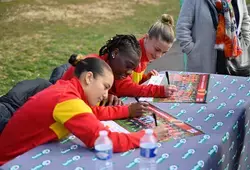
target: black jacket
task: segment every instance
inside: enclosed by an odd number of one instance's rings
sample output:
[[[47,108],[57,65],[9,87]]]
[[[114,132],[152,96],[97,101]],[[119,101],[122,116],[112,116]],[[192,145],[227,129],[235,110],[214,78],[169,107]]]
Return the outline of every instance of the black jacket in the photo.
[[[49,80],[52,84],[55,84],[57,80],[59,80],[71,65],[67,63],[68,64],[64,64],[55,68],[52,73]]]

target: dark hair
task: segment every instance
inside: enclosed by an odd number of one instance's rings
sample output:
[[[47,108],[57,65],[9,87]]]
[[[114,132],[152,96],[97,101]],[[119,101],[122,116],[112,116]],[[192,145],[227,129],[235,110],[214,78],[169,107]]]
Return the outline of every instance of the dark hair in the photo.
[[[120,50],[118,51],[122,53],[127,53],[131,52],[132,53],[137,53],[135,54],[139,56],[141,55],[141,51],[139,43],[134,35],[130,34],[131,35],[118,35],[117,33],[117,35],[113,37],[109,40],[106,43],[99,51],[99,55],[102,56],[100,55],[108,54],[108,58],[111,58],[111,52],[115,50],[116,48]]]
[[[74,54],[70,56],[69,62],[70,64],[75,63],[75,76],[79,78],[80,76],[83,72],[87,72],[89,71],[93,73],[94,78],[96,78],[97,75],[103,75],[104,71],[104,69],[106,69],[112,73],[112,71],[109,65],[104,61],[98,58],[91,57],[79,60],[78,62],[77,59],[77,55]]]
[[[168,43],[173,43],[174,41],[175,36],[174,31],[174,20],[172,16],[168,14],[164,14],[161,16],[161,20],[156,21],[150,28],[148,32],[148,34],[150,38],[155,37],[156,39],[160,39]]]
[[[78,62],[86,58],[86,57],[80,54],[72,54],[69,59],[68,61],[72,66],[76,66]]]

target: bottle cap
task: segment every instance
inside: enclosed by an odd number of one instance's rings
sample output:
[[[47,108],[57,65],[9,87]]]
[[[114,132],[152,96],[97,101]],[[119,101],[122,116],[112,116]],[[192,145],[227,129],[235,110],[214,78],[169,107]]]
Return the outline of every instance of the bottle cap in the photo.
[[[99,132],[99,135],[102,136],[107,136],[108,134],[109,133],[105,130],[103,130]]]
[[[153,130],[151,129],[147,129],[146,128],[145,133],[151,135],[149,134],[153,134]]]

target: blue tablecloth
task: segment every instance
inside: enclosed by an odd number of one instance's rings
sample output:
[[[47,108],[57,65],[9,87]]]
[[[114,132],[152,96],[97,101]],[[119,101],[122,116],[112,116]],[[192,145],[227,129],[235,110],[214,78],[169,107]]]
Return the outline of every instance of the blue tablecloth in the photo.
[[[180,103],[155,103],[153,104],[181,120],[186,122],[202,130],[205,134],[203,135],[162,143],[158,151],[157,162],[157,169],[182,170],[195,170],[202,169],[223,170],[250,169],[250,148],[249,144],[250,140],[250,110],[249,106],[250,96],[250,78],[216,75],[211,75],[210,79],[206,104]],[[2,166],[2,169],[9,169],[13,170],[22,169],[26,170],[31,169],[35,170],[42,169],[70,169],[75,170],[88,169],[93,170],[95,165],[94,152],[72,143],[71,138],[60,142],[46,144],[35,148]],[[135,149],[127,152],[114,154],[113,160],[114,164],[114,169],[138,169],[138,164],[139,150]]]

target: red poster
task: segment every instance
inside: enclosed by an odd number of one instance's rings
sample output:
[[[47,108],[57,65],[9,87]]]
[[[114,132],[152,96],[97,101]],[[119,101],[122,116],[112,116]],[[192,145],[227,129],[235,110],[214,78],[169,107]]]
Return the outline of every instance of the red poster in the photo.
[[[153,119],[152,113],[155,113],[156,115],[157,122],[158,126],[162,124],[164,124],[168,127],[169,131],[169,136],[168,136],[160,141],[167,141],[175,139],[184,138],[190,136],[194,136],[203,134],[203,132],[197,129],[186,123],[181,121],[167,113],[154,106],[150,104],[150,108],[151,112],[145,114],[141,117],[112,121],[108,121],[104,124],[109,127],[111,131],[125,132],[126,133],[139,131],[143,129],[154,128],[155,126],[154,117]]]
[[[174,73],[169,73],[169,83],[176,86],[178,90],[172,97],[168,98],[140,98],[140,101],[159,102],[175,102],[184,103],[182,102],[191,103],[205,103],[206,101],[207,91],[209,80],[209,74],[192,74],[184,73],[180,74]],[[152,84],[165,85],[168,83],[167,79],[165,75],[160,75],[157,77],[152,77],[149,82],[149,84]]]

